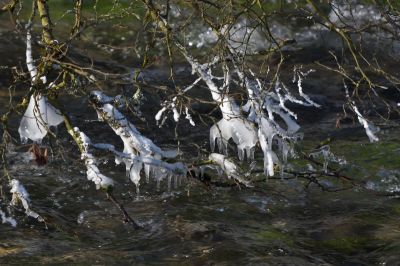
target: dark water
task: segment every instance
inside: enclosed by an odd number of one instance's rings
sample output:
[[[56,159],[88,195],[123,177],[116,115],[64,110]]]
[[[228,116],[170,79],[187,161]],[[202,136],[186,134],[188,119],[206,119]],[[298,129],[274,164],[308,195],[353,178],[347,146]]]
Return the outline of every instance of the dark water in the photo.
[[[323,192],[316,188],[303,189],[298,181],[270,181],[260,185],[264,193],[234,189],[207,191],[198,184],[192,184],[191,188],[184,186],[171,193],[144,192],[140,201],[133,197],[133,187],[127,183],[121,173],[114,176],[120,183],[124,203],[128,211],[145,228],[137,231],[122,223],[120,215],[111,204],[86,181],[84,175],[76,172],[57,174],[53,171],[34,170],[20,178],[30,191],[34,208],[49,220],[49,230],[45,229],[43,224],[23,220],[16,229],[2,224],[0,232],[1,243],[0,250],[2,263],[95,263],[102,264],[117,263],[154,264],[237,264],[332,265],[385,265],[396,265],[399,259],[400,237],[399,223],[400,213],[400,203],[398,198],[379,195],[373,192],[348,191],[335,193]],[[399,178],[399,172],[395,170],[381,175],[381,180],[372,176],[377,185],[386,186],[383,178]],[[382,166],[379,171],[384,171]]]

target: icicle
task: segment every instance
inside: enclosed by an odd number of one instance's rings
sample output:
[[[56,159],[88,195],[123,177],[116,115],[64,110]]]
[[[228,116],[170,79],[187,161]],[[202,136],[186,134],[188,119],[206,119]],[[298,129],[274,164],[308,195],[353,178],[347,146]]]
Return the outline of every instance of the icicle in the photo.
[[[149,183],[150,179],[150,176],[151,166],[147,164],[144,165],[144,170],[146,179],[146,183]]]
[[[140,173],[142,169],[142,165],[143,166],[141,162],[135,162],[131,165],[130,169],[130,173],[129,175],[130,179],[135,185],[137,187],[139,186],[140,178]]]
[[[171,179],[172,179],[171,175],[168,175],[167,178],[167,191],[170,192],[171,192]]]

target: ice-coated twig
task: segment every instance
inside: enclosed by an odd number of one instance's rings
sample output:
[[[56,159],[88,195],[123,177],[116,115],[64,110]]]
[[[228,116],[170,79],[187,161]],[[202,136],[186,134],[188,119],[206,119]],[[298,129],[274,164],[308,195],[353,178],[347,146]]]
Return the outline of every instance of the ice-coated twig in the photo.
[[[124,218],[124,223],[129,223],[136,229],[141,228],[130,216],[125,209],[122,204],[118,202],[116,198],[114,197],[110,188],[114,186],[114,181],[110,178],[103,175],[100,171],[97,166],[97,161],[94,156],[89,152],[89,148],[92,144],[90,138],[88,137],[76,127],[71,129],[70,123],[67,117],[65,119],[68,131],[74,139],[78,145],[82,158],[85,162],[87,169],[87,178],[95,183],[97,189],[102,188],[104,189],[106,193],[108,198],[121,212]]]
[[[19,180],[13,179],[12,179],[10,183],[11,188],[10,191],[12,193],[12,197],[11,204],[15,206],[17,206],[20,202],[25,210],[26,215],[38,220],[38,221],[43,222],[44,222],[43,218],[37,213],[31,210],[29,203],[30,203],[29,195],[25,188],[20,182]]]
[[[157,123],[160,127],[162,127],[166,119],[166,117],[163,118],[163,114],[168,110],[172,110],[173,114],[174,121],[178,123],[181,114],[178,111],[176,107],[177,101],[177,97],[175,97],[170,101],[168,100],[163,102],[161,105],[162,107],[157,113],[155,116],[155,119]],[[196,79],[193,83],[182,90],[182,93],[185,93],[191,89],[196,85],[203,79],[201,77]],[[189,108],[185,105],[185,110],[186,118],[192,126],[196,126],[189,112]]]
[[[376,127],[363,116],[360,112],[355,103],[350,97],[347,85],[344,82],[344,86],[347,100],[351,110],[356,114],[359,122],[364,128],[367,135],[371,143],[379,141],[379,139],[375,134],[381,130],[377,127]]]
[[[112,153],[116,156],[117,160],[121,160],[126,159],[145,164],[156,167],[161,167],[178,174],[183,174],[183,165],[181,162],[173,163],[168,163],[161,160],[150,157],[138,156],[133,155],[128,153],[120,152],[116,150],[114,145],[110,144],[98,143],[91,143],[91,146],[96,149],[102,150],[106,150]]]
[[[306,100],[309,105],[314,106],[319,108],[320,106],[320,105],[311,100],[309,96],[303,92],[302,81],[303,83],[303,78],[307,76],[311,73],[315,71],[315,70],[312,69],[307,71],[308,72],[303,72],[302,73],[301,68],[295,68],[294,71],[293,83],[295,83],[297,78],[297,83],[299,95],[305,100]]]
[[[239,170],[237,165],[231,160],[225,156],[221,154],[215,153],[211,153],[208,158],[221,168],[220,169],[226,174],[226,175],[229,179],[231,178],[235,180],[236,182],[244,185],[247,187],[253,187],[249,181],[244,179],[241,176],[244,174],[241,174]]]
[[[132,123],[130,123],[122,113],[110,103],[103,103],[101,100],[104,95],[102,92],[96,91],[91,93],[92,100],[96,101],[95,102],[96,108],[99,118],[106,122],[122,140],[124,144],[124,152],[131,154],[139,154],[144,156],[149,155],[154,156],[160,158],[171,158],[176,157],[177,153],[176,151],[164,151],[156,145],[149,139],[140,134],[140,133]]]
[[[36,78],[37,74],[37,69],[34,63],[32,53],[32,46],[31,33],[29,29],[27,30],[26,45],[26,61],[27,67],[31,77],[32,82],[34,82]]]
[[[188,62],[191,64],[193,72],[197,73],[206,84],[211,94],[214,101],[219,105],[223,118],[211,127],[210,132],[210,138],[211,150],[214,151],[216,141],[220,151],[227,154],[227,145],[229,140],[232,139],[238,147],[238,156],[242,161],[247,156],[248,159],[253,159],[255,146],[258,141],[256,128],[254,126],[252,122],[244,118],[239,107],[233,98],[228,95],[229,91],[229,87],[232,80],[230,71],[226,64],[224,64],[223,69],[224,75],[222,79],[223,81],[222,85],[218,85],[216,77],[212,75],[212,71],[211,68],[220,60],[216,56],[211,62],[202,64],[198,63],[187,51],[183,46],[176,44]]]
[[[100,119],[107,123],[121,139],[124,144],[124,148],[123,152],[116,151],[114,146],[109,144],[98,144],[94,146],[97,148],[106,149],[115,154],[117,164],[121,162],[125,164],[127,173],[131,180],[136,186],[137,190],[141,178],[140,174],[143,167],[147,180],[152,172],[158,182],[159,181],[172,175],[186,176],[187,170],[185,165],[179,162],[173,164],[162,161],[163,158],[173,158],[177,156],[177,151],[164,151],[156,145],[149,139],[142,135],[136,128],[116,107],[109,103],[102,102],[102,99],[107,99],[102,92],[96,91],[91,93],[91,100],[94,105]]]
[[[78,129],[80,128],[75,127],[74,130],[76,134],[79,138],[81,144],[84,149],[81,153],[81,159],[84,160],[87,170],[86,175],[87,173],[87,179],[95,183],[97,189],[101,188],[106,190],[114,186],[114,181],[110,178],[106,176],[101,173],[97,166],[97,161],[93,155],[93,154],[89,152],[89,148],[91,144],[90,138],[85,134]]]
[[[34,142],[40,142],[47,133],[51,126],[56,126],[62,122],[63,122],[63,118],[60,113],[60,111],[50,104],[46,96],[36,93],[38,94],[32,94],[27,108],[21,121],[18,129],[22,142],[26,142],[29,138]],[[33,84],[38,73],[33,61],[32,55],[31,34],[29,29],[27,35],[26,62],[31,78]],[[46,77],[41,77],[42,82],[46,83]]]
[[[374,134],[380,130],[378,128],[373,126],[370,122],[367,121],[364,116],[362,116],[354,102],[350,104],[350,105],[352,109],[356,114],[360,124],[364,127],[366,133],[370,141],[371,142],[375,142],[379,141],[379,138]]]
[[[246,88],[249,96],[248,102],[244,106],[243,110],[248,113],[248,119],[255,122],[258,126],[257,131],[259,143],[264,154],[264,172],[266,176],[274,176],[274,164],[278,164],[281,169],[281,173],[283,173],[283,168],[290,150],[289,141],[295,141],[301,136],[297,133],[300,127],[295,120],[297,115],[285,106],[285,102],[292,102],[303,105],[319,107],[320,106],[311,101],[309,97],[303,93],[301,86],[302,81],[300,81],[299,93],[302,99],[295,98],[289,91],[284,84],[277,80],[275,84],[275,91],[270,91],[264,88],[263,84],[249,68],[250,75],[246,75],[242,69],[238,67],[237,58],[234,48],[230,47],[234,64],[235,70],[239,78]],[[277,143],[282,155],[282,160],[279,159],[273,148],[273,143]],[[285,122],[287,128],[283,128],[275,119],[276,114]],[[308,74],[301,73],[305,76]]]
[[[12,217],[11,216],[7,217],[5,213],[0,209],[0,214],[1,220],[3,224],[5,223],[9,223],[12,227],[16,227],[17,225],[17,224],[16,220]]]

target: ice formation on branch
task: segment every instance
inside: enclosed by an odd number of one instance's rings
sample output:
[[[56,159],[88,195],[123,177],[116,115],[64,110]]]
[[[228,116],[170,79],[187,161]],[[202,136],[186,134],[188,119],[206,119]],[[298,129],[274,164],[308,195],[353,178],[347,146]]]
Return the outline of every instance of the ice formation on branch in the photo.
[[[46,135],[48,131],[51,126],[56,126],[62,122],[63,122],[63,117],[60,112],[53,106],[49,103],[47,97],[39,94],[31,96],[29,104],[20,123],[18,131],[21,137],[21,141],[25,143],[29,138],[34,142],[40,143],[41,141]]]
[[[44,96],[39,93],[31,95],[28,106],[20,123],[18,131],[21,137],[21,141],[25,143],[29,138],[34,142],[40,142],[47,133],[51,126],[56,126],[62,122],[63,122],[63,117],[60,112],[60,111],[50,104],[46,96]],[[34,83],[37,75],[38,74],[37,69],[33,62],[32,54],[31,35],[28,29],[27,36],[26,63],[31,77],[32,83]],[[41,77],[42,82],[46,83],[46,77]]]
[[[99,119],[107,123],[121,139],[124,145],[123,153],[116,151],[114,146],[109,144],[93,144],[95,148],[107,150],[114,153],[116,157],[116,164],[123,162],[125,164],[127,173],[131,180],[138,188],[141,177],[140,174],[143,168],[147,181],[152,174],[158,182],[166,178],[170,180],[172,175],[179,176],[186,176],[187,170],[185,165],[179,162],[175,163],[168,163],[161,160],[164,158],[173,158],[177,156],[177,151],[164,151],[147,138],[140,133],[133,124],[129,122],[125,116],[114,106],[112,98],[99,91],[95,91],[91,93],[91,100],[96,107]]]
[[[353,101],[350,105],[350,106],[357,116],[358,119],[360,124],[364,127],[366,133],[370,141],[371,142],[375,142],[379,141],[379,138],[374,134],[377,133],[379,130],[379,128],[375,127],[372,123],[368,122],[366,118],[360,113],[356,105],[355,105]]]
[[[218,102],[223,118],[210,128],[210,137],[211,149],[214,150],[216,141],[221,152],[227,153],[227,145],[229,140],[232,139],[238,147],[239,158],[244,160],[245,154],[249,160],[254,158],[254,148],[258,141],[256,129],[251,121],[244,118],[239,107],[232,98],[228,96],[230,81],[231,83],[231,75],[228,67],[224,66],[224,71],[223,84],[219,87],[216,81],[222,79],[212,75],[211,67],[219,61],[219,58],[214,58],[211,63],[200,64],[187,53],[186,49],[182,46],[178,45],[186,59],[192,65],[192,70],[198,74],[208,87],[211,93],[213,99],[217,104]]]
[[[11,217],[7,217],[5,213],[0,209],[0,216],[3,224],[5,223],[9,223],[12,227],[16,227],[17,225],[17,223],[15,219],[10,216]]]
[[[87,175],[87,179],[95,183],[97,189],[107,189],[114,186],[114,181],[110,178],[106,176],[101,173],[97,166],[97,161],[93,155],[93,154],[89,152],[89,146],[91,145],[91,141],[89,137],[78,129],[76,126],[73,131],[79,136],[80,142],[84,150],[81,153],[81,157],[84,161],[87,169],[86,173]]]
[[[221,168],[220,169],[226,174],[226,175],[229,179],[232,178],[237,182],[246,186],[249,187],[251,186],[249,181],[245,180],[241,177],[242,175],[239,170],[237,165],[231,160],[229,159],[225,156],[221,154],[215,153],[211,153],[208,158]]]
[[[177,97],[173,97],[172,101],[165,101],[161,104],[162,108],[159,110],[155,116],[156,121],[158,126],[162,127],[166,119],[166,116],[163,117],[164,113],[168,110],[172,110],[173,116],[175,122],[178,122],[181,114],[177,109],[176,104],[177,106]],[[189,107],[185,106],[184,114],[186,114],[185,119],[187,119],[192,126],[195,126],[195,123],[192,118],[189,112]],[[183,90],[182,91],[183,94],[191,89],[198,83],[202,80],[201,76],[200,78],[196,79],[192,84],[188,86]]]
[[[348,103],[351,109],[357,116],[359,123],[363,126],[368,137],[370,141],[371,142],[375,142],[379,141],[379,139],[375,134],[381,130],[377,127],[376,127],[365,118],[360,112],[357,107],[355,103],[350,97],[347,85],[345,83],[344,85],[346,96],[346,97],[349,103]]]
[[[231,68],[217,56],[209,63],[201,64],[189,54],[183,46],[177,43],[178,47],[186,59],[191,64],[193,72],[197,73],[206,84],[211,93],[213,100],[219,105],[223,118],[210,128],[210,138],[211,150],[214,151],[216,141],[221,153],[228,154],[228,140],[232,139],[237,146],[239,159],[243,160],[246,156],[248,160],[254,160],[254,151],[256,144],[260,143],[264,156],[264,171],[267,176],[274,176],[274,164],[279,165],[282,169],[291,151],[291,141],[296,141],[301,135],[297,133],[300,127],[296,121],[297,116],[285,106],[286,101],[308,106],[320,107],[317,103],[313,102],[308,95],[303,92],[302,81],[311,71],[303,73],[300,68],[295,70],[295,77],[292,83],[297,83],[299,97],[293,96],[285,85],[277,80],[273,91],[266,89],[262,81],[257,78],[250,69],[246,73],[239,66],[239,51],[232,47],[228,47],[231,53],[229,60],[234,64]],[[247,89],[248,99],[247,103],[240,108],[233,98],[229,97],[229,88],[232,84],[235,76]],[[217,77],[212,74],[212,67],[222,61],[223,77]],[[281,159],[277,157],[275,145],[281,153]],[[218,81],[222,80],[222,86]],[[280,119],[284,123],[278,122]]]
[[[15,206],[17,206],[20,202],[25,210],[26,215],[34,218],[41,222],[43,222],[44,221],[42,217],[38,214],[30,209],[29,203],[30,203],[29,195],[25,188],[24,187],[19,181],[19,180],[15,179],[11,180],[11,188],[10,192],[12,193],[12,197],[11,204]]]

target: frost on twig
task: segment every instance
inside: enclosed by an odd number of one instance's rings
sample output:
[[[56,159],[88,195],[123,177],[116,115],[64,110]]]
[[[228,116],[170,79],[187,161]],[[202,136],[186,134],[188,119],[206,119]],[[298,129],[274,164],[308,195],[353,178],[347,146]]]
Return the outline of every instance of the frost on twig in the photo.
[[[345,91],[347,100],[351,110],[356,114],[359,122],[364,128],[367,135],[370,141],[371,142],[375,142],[379,141],[379,139],[375,134],[380,131],[379,127],[376,127],[370,122],[361,114],[354,101],[350,99],[348,88],[346,84],[344,84]]]
[[[43,138],[47,133],[51,126],[56,126],[62,122],[63,122],[63,118],[59,110],[50,104],[46,96],[44,96],[39,93],[31,95],[29,103],[21,121],[18,131],[23,143],[27,142],[29,138],[34,142],[40,143]],[[31,78],[33,84],[38,74],[37,69],[33,61],[32,54],[31,35],[28,29],[27,36],[26,61]],[[46,77],[41,77],[42,82],[46,83]]]
[[[26,215],[38,220],[38,221],[43,222],[44,222],[43,218],[37,213],[31,210],[29,205],[30,201],[28,192],[26,190],[23,185],[19,182],[20,181],[15,179],[11,180],[11,188],[10,192],[12,193],[12,197],[11,204],[15,206],[17,206],[20,202],[25,210]]]
[[[162,108],[159,110],[155,116],[156,123],[161,127],[162,127],[166,119],[166,115],[163,114],[167,111],[171,111],[172,109],[173,117],[175,122],[178,122],[182,113],[178,111],[177,104],[177,97],[172,97],[174,98],[170,101],[165,101],[161,104]],[[185,119],[187,119],[192,126],[195,126],[195,122],[194,122],[190,113],[189,110],[188,106],[185,106],[183,113],[186,114]],[[182,93],[185,93],[190,90],[197,84],[202,80],[201,76],[200,78],[196,79],[193,83],[182,90]]]
[[[164,158],[173,158],[177,156],[177,152],[173,150],[163,150],[156,145],[149,139],[141,134],[132,123],[130,123],[127,119],[113,104],[112,98],[99,91],[95,91],[91,93],[91,100],[94,104],[97,112],[100,119],[108,124],[121,139],[124,145],[123,152],[116,151],[114,146],[109,144],[97,144],[93,145],[95,148],[107,150],[114,153],[116,157],[116,164],[123,162],[125,164],[127,173],[131,180],[138,189],[141,176],[140,174],[143,169],[146,177],[147,181],[152,174],[158,182],[166,178],[171,181],[171,175],[178,176],[186,176],[187,170],[185,165],[179,162],[175,163],[168,163],[163,161]]]
[[[93,155],[93,154],[89,152],[89,146],[91,145],[91,141],[89,137],[79,130],[79,128],[75,127],[74,130],[79,137],[83,150],[81,153],[81,157],[84,161],[87,169],[86,173],[87,175],[87,179],[95,183],[97,189],[101,188],[106,190],[113,186],[114,186],[114,181],[110,178],[106,176],[101,173],[97,166],[97,161]]]
[[[3,224],[5,223],[9,223],[12,227],[16,227],[17,225],[17,223],[15,219],[10,216],[8,217],[6,216],[6,212],[5,214],[0,208],[0,214],[1,220]]]

